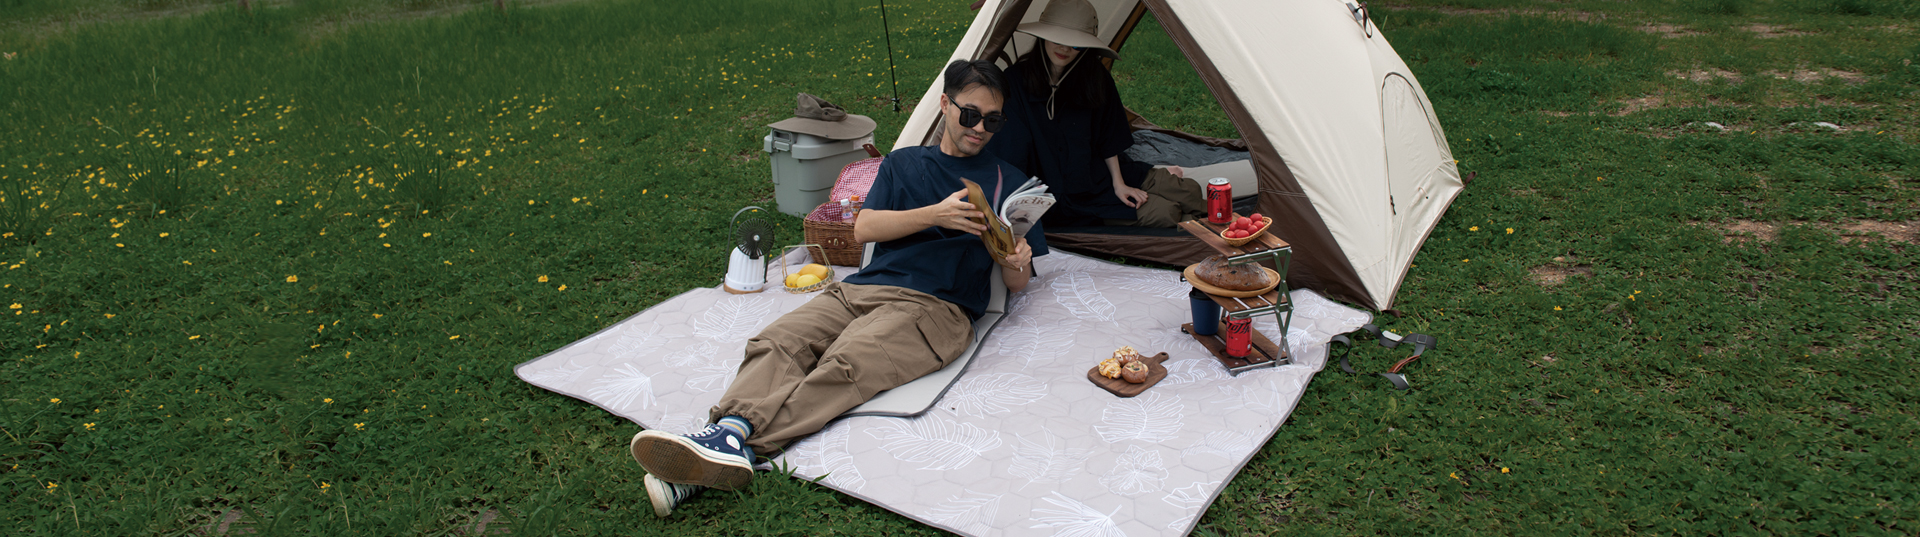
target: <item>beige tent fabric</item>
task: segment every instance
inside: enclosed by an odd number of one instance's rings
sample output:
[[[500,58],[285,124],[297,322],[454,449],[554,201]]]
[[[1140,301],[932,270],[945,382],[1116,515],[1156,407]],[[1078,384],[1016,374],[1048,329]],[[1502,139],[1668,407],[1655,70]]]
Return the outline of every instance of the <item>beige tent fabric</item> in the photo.
[[[1378,309],[1388,309],[1421,243],[1464,185],[1424,91],[1383,35],[1367,21],[1356,21],[1347,3],[1337,0],[1149,0],[1148,6],[1190,58],[1211,68],[1197,68],[1214,91],[1247,140],[1261,178],[1262,209],[1307,228],[1281,231],[1303,255],[1295,280]],[[997,38],[991,28],[1005,10],[1025,9],[1022,21],[1036,17],[1046,0],[989,0],[953,57],[989,57],[981,47]],[[1129,30],[1122,25],[1140,0],[1093,0],[1102,17],[1101,36],[1105,40]],[[923,143],[939,111],[925,100],[896,141],[896,148]],[[1105,242],[1146,250],[1157,249],[1146,241],[1120,238]],[[939,95],[939,80],[928,95]]]

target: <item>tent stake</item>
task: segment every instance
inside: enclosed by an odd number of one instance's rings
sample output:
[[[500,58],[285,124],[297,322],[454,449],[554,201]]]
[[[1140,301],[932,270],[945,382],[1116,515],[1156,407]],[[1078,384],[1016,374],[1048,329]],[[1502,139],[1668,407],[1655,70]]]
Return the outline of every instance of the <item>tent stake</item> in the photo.
[[[887,19],[884,0],[880,1],[880,8],[883,19],[883,34],[885,38],[888,51],[889,67],[889,73],[892,84],[892,97],[891,99],[893,111],[897,114],[900,110],[900,100],[898,96],[897,81],[897,77],[894,72],[894,67],[893,50],[891,46],[890,35],[890,28]]]

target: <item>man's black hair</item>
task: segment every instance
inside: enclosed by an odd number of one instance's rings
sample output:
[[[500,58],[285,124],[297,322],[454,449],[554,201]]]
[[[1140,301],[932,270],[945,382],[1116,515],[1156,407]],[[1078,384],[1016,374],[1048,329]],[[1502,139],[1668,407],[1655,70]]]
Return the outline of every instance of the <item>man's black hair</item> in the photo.
[[[1006,96],[1006,83],[1001,69],[989,60],[955,60],[945,68],[943,92],[949,97],[953,97],[975,85],[984,86],[1003,98]]]

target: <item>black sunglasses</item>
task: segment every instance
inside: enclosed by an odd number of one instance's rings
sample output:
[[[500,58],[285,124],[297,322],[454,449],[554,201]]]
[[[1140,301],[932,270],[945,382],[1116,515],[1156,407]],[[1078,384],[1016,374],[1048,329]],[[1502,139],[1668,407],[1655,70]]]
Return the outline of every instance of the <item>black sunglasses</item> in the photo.
[[[948,96],[947,101],[960,110],[958,120],[961,127],[971,128],[984,122],[983,129],[989,133],[996,133],[1004,127],[1007,120],[1005,116],[999,113],[987,114],[982,114],[977,108],[960,106]]]

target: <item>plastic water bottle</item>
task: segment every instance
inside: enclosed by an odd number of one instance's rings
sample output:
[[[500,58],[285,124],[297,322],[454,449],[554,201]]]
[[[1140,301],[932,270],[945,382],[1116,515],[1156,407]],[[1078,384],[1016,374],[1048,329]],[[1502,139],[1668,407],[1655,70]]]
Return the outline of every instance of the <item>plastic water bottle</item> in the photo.
[[[860,196],[855,196],[840,201],[842,212],[841,218],[842,222],[850,223],[854,221],[861,206],[862,201]]]

